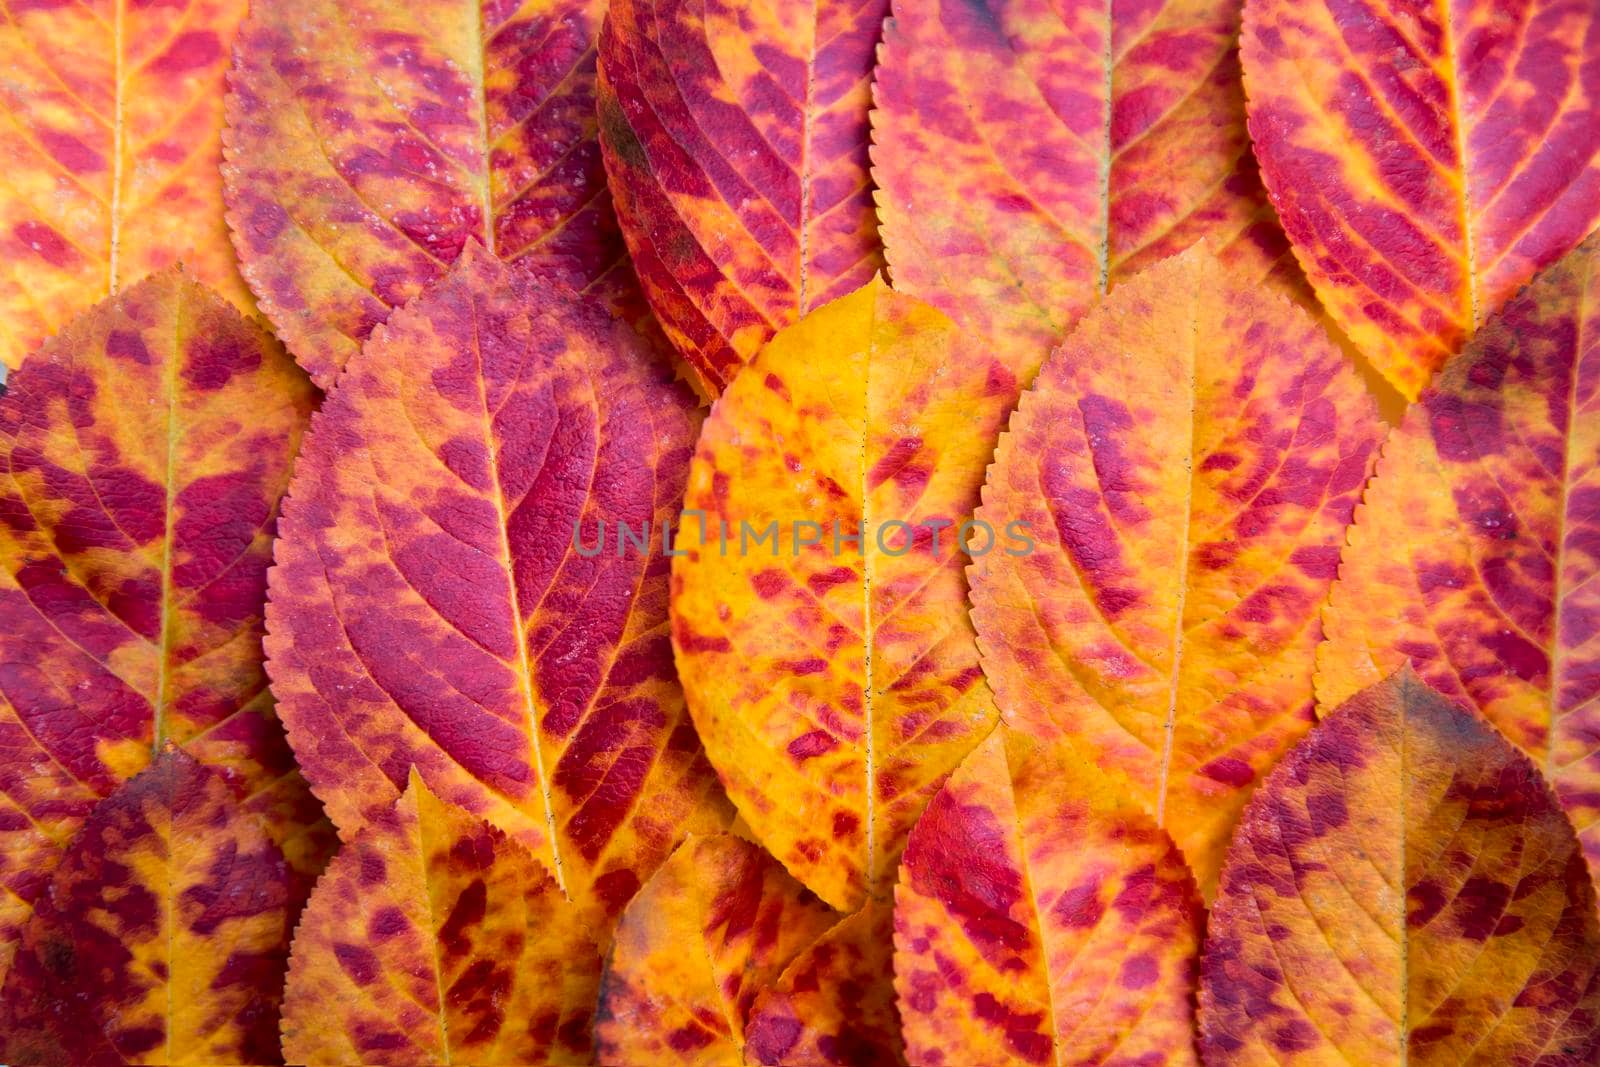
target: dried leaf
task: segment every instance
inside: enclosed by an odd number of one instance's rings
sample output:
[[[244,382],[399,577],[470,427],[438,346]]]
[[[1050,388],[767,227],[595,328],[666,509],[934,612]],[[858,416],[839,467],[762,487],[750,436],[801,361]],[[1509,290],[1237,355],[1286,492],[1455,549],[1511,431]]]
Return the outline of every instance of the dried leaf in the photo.
[[[0,205],[0,365],[16,368],[41,342],[108,294],[181,259],[199,280],[215,287],[242,309],[252,308],[224,228],[220,177],[223,71],[247,0],[171,0],[158,4],[125,4],[118,0],[14,2],[0,6],[0,50],[7,74],[0,81],[0,157],[7,161]]]
[[[1465,709],[1480,711],[1539,764],[1576,826],[1593,870],[1600,869],[1600,613],[1600,237],[1592,237],[1512,300],[1441,373],[1388,441],[1352,529],[1325,620],[1327,640],[1318,651],[1317,696],[1324,707],[1335,706],[1409,660],[1427,683]]]
[[[905,1062],[892,983],[893,910],[888,904],[876,900],[838,923],[791,962],[776,982],[756,997],[747,1028],[747,1061],[787,1067],[891,1067]]]
[[[700,436],[685,501],[686,518],[673,568],[673,639],[694,722],[731,798],[755,835],[799,880],[840,911],[853,911],[892,882],[904,837],[941,780],[989,729],[996,716],[968,623],[957,525],[969,519],[999,425],[1015,399],[1015,383],[978,342],[969,341],[940,313],[875,281],[776,335],[721,397]]]
[[[1118,775],[1181,847],[1208,898],[1233,825],[1252,786],[1310,725],[1312,673],[1319,612],[1335,573],[1338,551],[1382,428],[1355,374],[1307,313],[1195,249],[1155,266],[1119,288],[1083,321],[1048,362],[1001,440],[978,515],[996,529],[1025,521],[1037,546],[1027,555],[993,551],[973,561],[973,612],[985,669],[1007,722],[1041,736],[1067,738],[1087,761]]]
[[[1310,1063],[1448,1065],[1591,1064],[1600,1056],[1600,927],[1592,885],[1573,832],[1534,766],[1480,719],[1455,708],[1406,670],[1358,694],[1320,723],[1271,776],[1251,803],[1228,857],[1220,895],[1210,916],[1200,999],[1201,1051],[1208,1065]]]
[[[1487,0],[1446,5],[1410,0],[1381,4],[1306,4],[1293,0],[1247,0],[1242,48],[1250,130],[1268,189],[1310,282],[1333,318],[1380,371],[1412,401],[1450,354],[1534,273],[1572,249],[1600,220],[1600,128],[1593,111],[1600,99],[1600,18],[1593,4],[1575,0],[1534,0],[1510,6]]]
[[[1038,742],[1001,728],[973,752],[934,799],[910,837],[895,897],[895,974],[909,1060],[918,1065],[1087,1064],[1193,1065],[1193,999],[1203,912],[1193,878],[1171,839],[1102,777],[1059,745]]]
[[[503,264],[472,244],[442,281],[396,315],[349,364],[317,420],[291,488],[268,606],[268,667],[296,755],[345,840],[399,798],[413,764],[434,793],[497,826],[536,853],[570,897],[603,913],[590,917],[599,932],[688,831],[715,832],[726,823],[725,806],[693,735],[673,669],[667,626],[668,563],[659,552],[575,552],[575,525],[656,525],[677,513],[697,420],[688,390],[669,381],[637,334],[596,308]]]
[[[285,343],[324,388],[377,325],[439,276],[474,237],[503,257],[568,281],[620,307],[637,299],[611,211],[594,132],[594,49],[604,0],[449,0],[397,4],[382,0],[297,0],[253,5],[229,80],[226,180],[228,216],[244,273]]]
[[[598,1061],[609,1064],[745,1064],[745,1023],[757,993],[778,978],[785,966],[836,922],[838,917],[759,848],[729,835],[689,838],[655,874],[624,911],[601,988],[596,1029]]]
[[[542,864],[527,850],[475,817],[437,798],[414,772],[404,793],[390,808],[374,815],[336,857],[314,892],[295,937],[283,1007],[283,1048],[289,1062],[315,1064],[580,1064],[590,1062],[590,1022],[601,969],[597,944]]]
[[[327,842],[320,813],[300,780],[274,714],[261,663],[262,610],[279,501],[314,402],[314,391],[276,341],[219,297],[173,268],[123,291],[72,322],[13,375],[0,402],[0,789],[8,809],[0,827],[0,969],[64,846],[97,802],[144,767],[167,739],[224,773],[303,874],[317,871]]]
[[[982,5],[953,0],[898,0],[888,24],[875,86],[873,169],[886,252],[896,288],[919,297],[993,339],[1007,367],[1026,383],[1064,333],[1106,290],[1155,262],[1204,239],[1244,276],[1304,286],[1265,198],[1249,148],[1236,47],[1241,0],[1191,0],[1077,7],[1049,0],[996,0]]]
[[[75,835],[34,913],[0,997],[0,1056],[12,1063],[38,1065],[278,1063],[278,1015],[291,922],[288,905],[290,875],[280,850],[244,810],[223,777],[169,745],[151,765],[100,803]]]
[[[882,263],[867,171],[869,84],[887,0],[790,0],[730,6],[698,0],[612,0],[601,40],[599,106],[600,140],[622,228],[646,295],[668,335],[713,397],[777,330],[869,280]]]

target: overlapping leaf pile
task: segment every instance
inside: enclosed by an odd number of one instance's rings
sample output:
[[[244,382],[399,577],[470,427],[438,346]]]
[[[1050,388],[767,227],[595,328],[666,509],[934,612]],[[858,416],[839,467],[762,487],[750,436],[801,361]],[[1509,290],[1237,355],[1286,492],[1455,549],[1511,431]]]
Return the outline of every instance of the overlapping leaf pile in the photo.
[[[1600,1064],[1600,217],[1600,10],[1583,1],[1339,4],[1241,0],[1074,5],[1057,0],[255,0],[1,0],[0,364],[14,369],[0,402],[0,1062],[15,1064],[1384,1064]]]

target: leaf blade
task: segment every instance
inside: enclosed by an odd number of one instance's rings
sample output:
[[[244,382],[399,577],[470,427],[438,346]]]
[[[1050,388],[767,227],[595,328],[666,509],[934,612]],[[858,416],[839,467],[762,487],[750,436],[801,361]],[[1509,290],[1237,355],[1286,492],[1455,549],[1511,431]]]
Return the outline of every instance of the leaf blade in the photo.
[[[590,1062],[588,1025],[601,967],[596,943],[543,865],[522,847],[482,821],[436,798],[415,774],[391,810],[370,820],[333,861],[314,893],[296,934],[284,997],[283,1044],[286,1059],[299,1063],[528,1063],[577,1064]]]
[[[1600,221],[1600,149],[1584,109],[1600,89],[1594,12],[1582,4],[1537,3],[1511,14],[1481,3],[1438,8],[1418,3],[1309,9],[1277,0],[1248,0],[1242,49],[1252,135],[1268,187],[1300,261],[1325,307],[1357,346],[1409,401],[1488,316],[1537,272],[1570,250]],[[1506,92],[1523,92],[1542,99],[1539,108],[1523,111],[1495,105]]]
[[[9,162],[0,212],[6,255],[0,278],[0,364],[12,368],[66,323],[115,290],[182,260],[199,280],[215,288],[246,313],[254,311],[222,224],[220,93],[226,60],[246,7],[244,0],[186,0],[165,5],[17,5],[0,16],[0,49],[9,57],[9,78],[0,92],[0,109],[10,118],[0,136],[0,150]]]
[[[598,913],[585,919],[601,932],[685,832],[719,830],[727,818],[712,775],[695,743],[669,657],[665,564],[655,552],[577,552],[574,526],[592,547],[596,523],[654,529],[678,507],[697,413],[686,389],[673,383],[641,336],[599,309],[496,259],[473,244],[440,282],[390,320],[351,362],[317,420],[291,489],[268,602],[267,666],[300,764],[346,840],[399,797],[413,765],[433,792],[506,832],[538,855],[573,898]]]
[[[1068,737],[1088,761],[1116,774],[1181,847],[1209,896],[1228,834],[1250,788],[1311,723],[1310,686],[1321,606],[1332,581],[1337,551],[1381,433],[1372,403],[1342,356],[1305,312],[1224,268],[1204,250],[1190,249],[1125,283],[1083,321],[1046,366],[1000,442],[978,515],[996,529],[1026,521],[1037,548],[1025,556],[991,552],[972,565],[973,615],[986,670],[1007,723],[1043,737]]]
[[[596,1029],[597,1054],[602,1063],[745,1063],[746,1023],[754,1000],[808,944],[827,931],[838,917],[756,846],[727,835],[688,839],[656,873],[623,913],[602,983]]]
[[[8,891],[6,927],[0,931],[0,971],[22,921],[69,838],[98,801],[142,769],[169,738],[237,785],[305,875],[315,875],[325,851],[316,807],[299,780],[266,692],[259,648],[268,566],[280,499],[314,402],[314,391],[277,342],[220,297],[173,268],[118,293],[75,320],[13,375],[0,402],[0,651],[10,666],[0,679],[0,781],[13,814],[0,834],[0,877]]]
[[[888,26],[875,88],[873,169],[887,257],[896,286],[992,337],[1011,371],[1025,384],[1072,324],[1110,288],[1155,262],[1203,240],[1239,270],[1292,290],[1304,286],[1273,219],[1249,149],[1236,49],[1240,4],[1234,1],[1094,8],[1011,0],[982,8],[950,3],[897,3]]]
[[[592,122],[595,42],[603,7],[594,0],[530,0],[510,5],[481,0],[406,6],[318,2],[255,7],[243,30],[230,84],[224,172],[230,226],[245,276],[291,351],[324,389],[378,323],[437,279],[470,240],[621,307],[636,300],[606,194]]]
[[[1060,746],[1034,741],[1001,727],[972,753],[933,800],[908,844],[895,904],[895,983],[910,1063],[1105,1062],[1110,1053],[1140,1063],[1194,1064],[1192,995],[1204,913],[1193,877],[1170,839],[1110,784]]]
[[[686,358],[708,395],[715,396],[773,333],[867,281],[882,263],[870,196],[867,158],[869,82],[887,0],[833,0],[817,5],[790,0],[736,13],[692,0],[619,0],[610,7],[601,44],[599,108],[601,144],[624,235],[648,298],[669,338]]]
[[[673,641],[696,727],[735,805],[759,840],[803,883],[840,911],[852,911],[892,880],[899,848],[927,797],[996,716],[962,607],[966,593],[953,526],[969,517],[994,437],[1016,394],[1013,379],[941,314],[877,281],[818,310],[774,338],[726,392],[701,432],[684,505],[704,516],[673,562]],[[910,527],[925,520],[947,522],[939,549]],[[799,522],[817,523],[815,544],[796,547]]]
[[[99,804],[85,821],[32,917],[0,1000],[0,1053],[18,1063],[210,1062],[270,1063],[279,1061],[276,1030],[290,928],[288,870],[281,853],[243,809],[221,776],[172,747]]]
[[[1363,691],[1325,718],[1263,785],[1241,826],[1212,916],[1201,984],[1201,1045],[1208,1063],[1256,1062],[1265,1055],[1343,1055],[1359,1062],[1498,1063],[1552,1059],[1583,1063],[1594,1056],[1600,1036],[1592,1024],[1600,1004],[1600,921],[1576,837],[1534,766],[1482,720],[1454,707],[1406,670]]]
[[[1592,534],[1600,523],[1600,500],[1594,488],[1600,461],[1595,412],[1600,405],[1600,240],[1590,238],[1511,300],[1443,370],[1391,436],[1353,525],[1325,619],[1327,638],[1318,650],[1317,696],[1323,706],[1335,706],[1410,660],[1426,682],[1465,709],[1479,711],[1541,766],[1578,830],[1593,869],[1600,869],[1600,758],[1589,751],[1600,713],[1591,672],[1600,647],[1591,622],[1600,610],[1591,578],[1600,568]],[[1364,609],[1373,602],[1394,605],[1381,624]]]

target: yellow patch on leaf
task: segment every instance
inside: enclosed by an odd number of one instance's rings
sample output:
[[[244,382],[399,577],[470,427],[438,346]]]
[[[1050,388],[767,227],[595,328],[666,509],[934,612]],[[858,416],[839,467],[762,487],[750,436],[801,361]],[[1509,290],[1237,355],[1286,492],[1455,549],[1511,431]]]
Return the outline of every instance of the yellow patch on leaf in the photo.
[[[725,392],[705,424],[693,461],[673,568],[673,640],[692,718],[729,794],[755,836],[801,881],[834,907],[851,912],[891,883],[905,836],[940,781],[990,727],[996,716],[966,615],[960,527],[971,515],[996,433],[1016,394],[1014,380],[982,346],[964,337],[944,315],[876,280],[776,335]]]

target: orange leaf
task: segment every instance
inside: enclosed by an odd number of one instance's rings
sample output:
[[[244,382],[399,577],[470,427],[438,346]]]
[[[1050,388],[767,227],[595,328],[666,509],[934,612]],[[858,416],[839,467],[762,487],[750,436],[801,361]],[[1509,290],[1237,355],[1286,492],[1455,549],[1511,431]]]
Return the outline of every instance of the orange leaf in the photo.
[[[231,227],[245,276],[288,348],[325,389],[378,323],[441,275],[469,241],[476,240],[503,257],[565,280],[622,309],[638,300],[610,207],[593,124],[594,50],[604,0],[433,0],[420,4],[379,0],[285,0],[252,4],[230,77],[224,174]]]
[[[1308,4],[1295,0],[1247,0],[1242,49],[1251,131],[1265,180],[1299,259],[1330,315],[1380,371],[1411,401],[1450,354],[1534,273],[1569,251],[1600,222],[1600,134],[1593,111],[1600,102],[1600,18],[1593,4],[1566,0],[1423,2]]]
[[[576,541],[595,546],[595,526],[655,528],[677,512],[698,417],[687,389],[671,382],[637,333],[563,289],[540,282],[472,245],[442,280],[401,311],[351,360],[319,415],[295,475],[272,576],[266,645],[274,691],[301,766],[346,840],[400,796],[413,765],[435,793],[506,832],[538,855],[600,933],[687,831],[714,832],[726,824],[726,807],[694,736],[674,674],[668,633],[666,560],[656,551],[578,551]]]
[[[970,755],[932,802],[909,839],[896,896],[895,973],[909,1061],[930,1067],[1019,1063],[1082,1063],[1195,1064],[1192,1001],[1203,914],[1194,880],[1169,837],[1064,747],[1036,742],[1002,727]]]
[[[1121,286],[1082,322],[1044,368],[1001,440],[977,516],[995,528],[1026,521],[1037,547],[1028,555],[995,550],[973,561],[973,614],[986,671],[1008,723],[1043,736],[1066,737],[1088,761],[1119,775],[1180,846],[1209,897],[1232,826],[1255,782],[1309,726],[1318,618],[1357,496],[1382,428],[1354,372],[1305,311],[1195,249],[1157,265]]]
[[[970,342],[940,313],[875,281],[778,334],[724,393],[701,432],[685,499],[686,519],[673,568],[673,639],[694,722],[733,802],[755,835],[799,880],[840,911],[853,911],[892,882],[903,840],[932,792],[996,719],[966,614],[958,527],[971,513],[999,425],[1015,399],[1015,383],[978,343]]]
[[[295,937],[283,1007],[283,1050],[288,1062],[313,1064],[583,1064],[591,1061],[589,1026],[601,968],[597,945],[544,867],[522,847],[473,816],[437,798],[414,772],[405,793],[387,810],[373,817],[335,859],[313,893]]]
[[[63,848],[96,803],[143,768],[169,739],[237,785],[302,874],[316,873],[331,835],[297,773],[274,714],[261,663],[262,612],[279,501],[314,402],[314,391],[276,341],[218,296],[173,268],[121,292],[69,324],[12,376],[0,406],[0,664],[0,789],[6,812],[0,825],[0,969]]]
[[[1592,1064],[1600,1057],[1600,929],[1594,891],[1574,834],[1533,765],[1478,718],[1453,707],[1407,670],[1361,692],[1321,722],[1270,777],[1250,804],[1228,856],[1220,893],[1209,920],[1200,998],[1201,1048],[1207,1065],[1328,1063],[1445,1065]]]
[[[1390,439],[1357,515],[1325,619],[1327,640],[1318,651],[1317,696],[1324,707],[1334,706],[1410,660],[1426,682],[1465,709],[1480,711],[1541,766],[1578,830],[1593,871],[1600,867],[1600,602],[1600,237],[1592,237],[1511,301],[1442,372]]]
[[[74,837],[33,915],[0,996],[0,1056],[12,1063],[69,1065],[143,1063],[199,1064],[279,1062],[277,1025],[291,920],[288,905],[290,876],[280,851],[245,812],[224,779],[170,745],[150,766],[99,803]]]
[[[875,86],[873,169],[886,252],[896,289],[918,296],[993,339],[1009,369],[1026,383],[1064,333],[1105,291],[1146,267],[1203,239],[1245,277],[1303,287],[1270,211],[1250,153],[1236,47],[1240,0],[1168,0],[1159,3],[1074,5],[1054,0],[997,0],[979,5],[951,0],[898,0],[888,24]]]
[[[777,330],[866,282],[881,264],[868,172],[868,87],[887,0],[787,0],[729,7],[698,0],[612,0],[600,43],[599,136],[624,235],[647,297],[669,338],[683,354],[713,397]]]
[[[876,899],[857,912],[841,920],[795,958],[773,984],[756,997],[747,1027],[747,1061],[766,1065],[837,1065],[841,1067],[887,1067],[905,1063],[892,982],[892,907]]]
[[[600,1061],[609,1064],[745,1064],[745,1023],[757,992],[778,978],[784,967],[837,920],[837,916],[759,848],[729,835],[689,838],[653,876],[622,914],[601,989],[595,1037]]]
[[[110,293],[181,259],[199,280],[217,288],[240,308],[252,309],[222,221],[221,146],[223,70],[247,0],[172,0],[158,4],[128,4],[118,0],[14,3],[0,5],[0,55],[5,56],[6,76],[0,83],[0,157],[7,162],[0,199],[0,377],[73,318]]]

